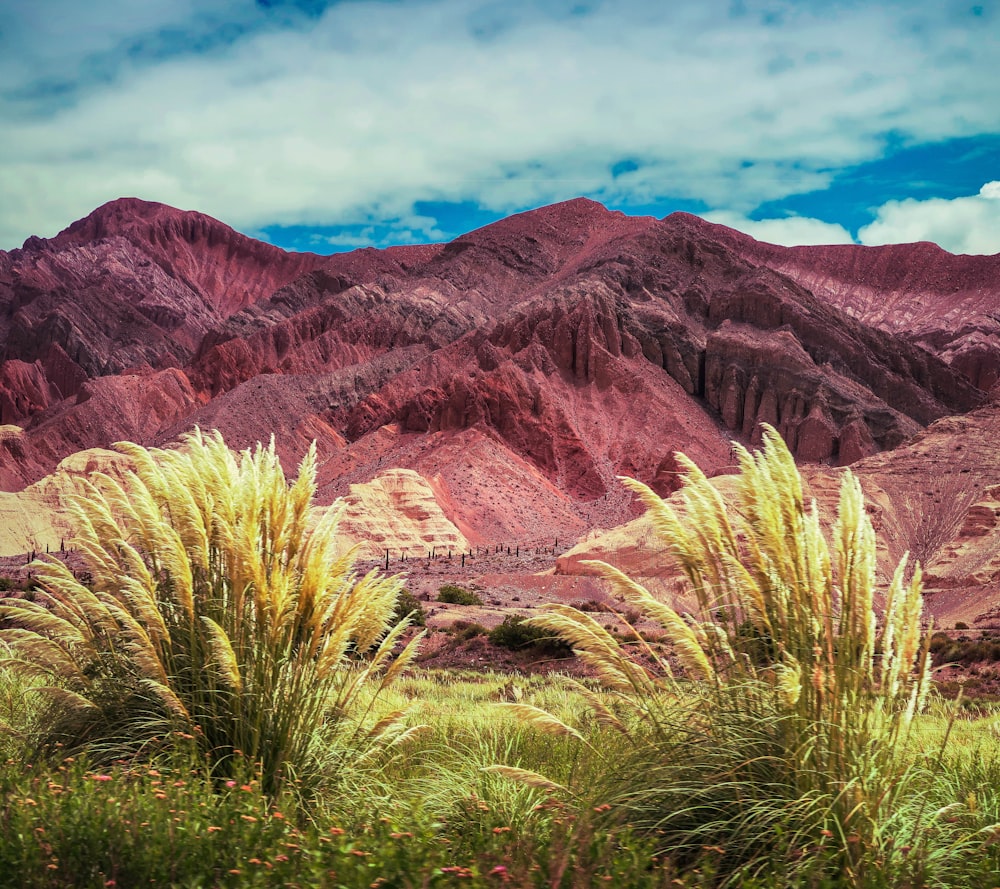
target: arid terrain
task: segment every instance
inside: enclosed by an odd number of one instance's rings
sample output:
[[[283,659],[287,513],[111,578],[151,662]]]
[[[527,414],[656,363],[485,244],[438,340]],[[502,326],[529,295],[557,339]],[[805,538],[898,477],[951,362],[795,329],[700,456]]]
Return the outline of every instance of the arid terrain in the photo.
[[[322,505],[344,497],[343,541],[361,544],[363,557],[407,574],[410,590],[430,601],[444,582],[477,588],[484,606],[432,606],[431,622],[443,626],[459,618],[492,626],[513,609],[528,613],[538,602],[603,600],[602,584],[581,574],[580,559],[599,556],[621,564],[668,597],[684,593],[616,475],[634,476],[666,496],[678,486],[676,450],[687,454],[722,486],[735,465],[730,442],[757,444],[761,422],[775,425],[797,457],[814,497],[829,510],[846,465],[861,478],[880,541],[883,570],[908,550],[925,565],[928,608],[941,625],[990,626],[1000,613],[1000,256],[954,256],[931,244],[782,248],[680,212],[662,219],[628,217],[583,198],[517,215],[443,244],[322,256],[289,253],[245,237],[208,216],[124,198],[99,208],[52,239],[30,238],[21,249],[0,254],[0,557],[0,575],[22,576],[30,553],[61,549],[73,531],[61,507],[77,476],[126,468],[111,446],[119,439],[165,447],[194,426],[220,430],[234,449],[274,436],[289,474],[313,440],[319,452]]]

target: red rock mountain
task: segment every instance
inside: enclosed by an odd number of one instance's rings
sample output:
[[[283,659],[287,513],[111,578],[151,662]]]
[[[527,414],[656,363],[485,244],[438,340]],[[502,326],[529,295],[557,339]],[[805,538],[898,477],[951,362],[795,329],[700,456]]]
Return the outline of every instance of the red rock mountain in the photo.
[[[30,238],[21,249],[0,254],[0,490],[16,491],[45,477],[68,455],[126,438],[148,444],[167,443],[195,424],[218,429],[238,448],[274,434],[284,457],[293,461],[315,439],[320,448],[322,495],[328,501],[390,468],[414,470],[428,481],[447,518],[468,542],[575,537],[591,526],[621,521],[632,511],[614,476],[632,474],[668,492],[676,483],[673,451],[683,450],[712,472],[730,464],[730,438],[754,443],[762,421],[777,426],[801,461],[840,466],[900,447],[933,422],[982,408],[1000,374],[1000,257],[955,257],[933,246],[780,248],[679,212],[663,219],[632,218],[582,199],[519,214],[441,245],[362,250],[328,257],[292,254],[245,237],[210,217],[125,198],[102,207],[50,240]]]

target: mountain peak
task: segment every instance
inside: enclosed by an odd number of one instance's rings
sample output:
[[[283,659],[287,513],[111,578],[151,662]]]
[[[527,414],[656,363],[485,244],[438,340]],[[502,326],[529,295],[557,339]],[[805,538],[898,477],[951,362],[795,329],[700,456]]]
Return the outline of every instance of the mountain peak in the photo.
[[[178,229],[186,227],[192,234],[195,228],[202,231],[217,230],[218,236],[240,239],[245,237],[218,220],[198,212],[181,210],[162,203],[148,201],[133,197],[123,197],[105,203],[86,216],[74,222],[49,241],[56,246],[82,244],[109,237],[137,235],[144,241],[153,228]]]

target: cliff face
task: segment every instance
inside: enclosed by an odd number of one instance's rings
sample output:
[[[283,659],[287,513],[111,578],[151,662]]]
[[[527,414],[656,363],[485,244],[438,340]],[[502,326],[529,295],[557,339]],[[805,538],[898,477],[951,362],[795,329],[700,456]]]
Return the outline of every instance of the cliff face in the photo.
[[[44,477],[67,455],[127,438],[147,444],[166,444],[194,424],[221,429],[232,445],[243,448],[273,433],[285,460],[295,461],[317,440],[326,502],[392,467],[412,470],[427,480],[465,541],[487,540],[492,534],[575,535],[590,525],[627,519],[632,508],[615,481],[616,474],[636,475],[668,493],[678,483],[671,453],[681,449],[712,472],[730,464],[729,438],[755,443],[762,421],[776,426],[802,462],[843,465],[898,447],[933,422],[979,408],[999,365],[1000,284],[996,257],[954,257],[923,244],[886,248],[778,248],[680,213],[662,220],[628,217],[582,199],[514,216],[445,244],[361,251],[329,257],[287,253],[254,241],[203,215],[126,198],[103,207],[50,240],[30,239],[23,249],[0,254],[0,425],[0,487],[13,492]]]
[[[759,243],[745,235],[690,217],[708,235],[726,240],[733,250],[750,261],[770,268],[797,282],[821,300],[839,308],[866,325],[895,333],[941,358],[984,392],[1000,381],[1000,313],[998,309],[998,283],[1000,279],[1000,255],[953,255],[930,243],[905,244],[874,247],[839,245],[786,248]]]
[[[123,199],[101,207],[51,239],[29,238],[22,249],[0,254],[0,422],[21,422],[59,401],[76,395],[84,381],[141,366],[154,368],[181,367],[189,362],[205,334],[235,312],[321,264],[323,257],[285,252],[243,236],[209,217],[135,199]]]

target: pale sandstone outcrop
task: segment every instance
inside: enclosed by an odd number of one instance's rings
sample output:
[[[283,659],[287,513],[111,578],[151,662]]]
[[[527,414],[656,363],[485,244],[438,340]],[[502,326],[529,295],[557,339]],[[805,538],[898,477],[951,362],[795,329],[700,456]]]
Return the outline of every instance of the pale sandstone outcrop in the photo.
[[[338,535],[342,542],[342,552],[357,544],[363,558],[380,558],[388,550],[394,560],[404,554],[408,557],[425,557],[432,552],[460,557],[470,549],[470,543],[445,515],[436,499],[431,483],[413,470],[392,469],[381,473],[368,483],[351,485],[349,494],[343,499],[343,511],[338,528]]]

